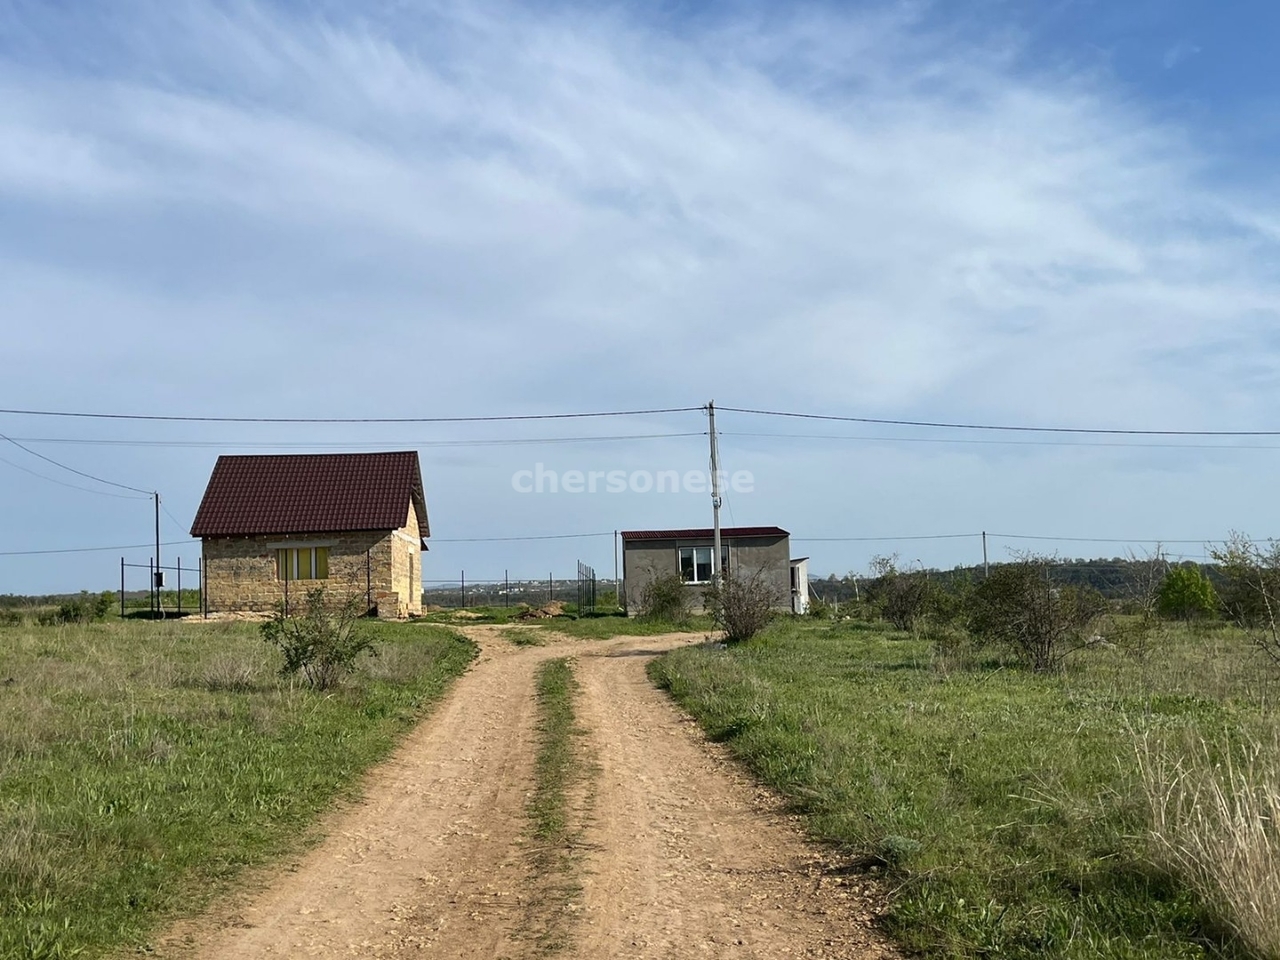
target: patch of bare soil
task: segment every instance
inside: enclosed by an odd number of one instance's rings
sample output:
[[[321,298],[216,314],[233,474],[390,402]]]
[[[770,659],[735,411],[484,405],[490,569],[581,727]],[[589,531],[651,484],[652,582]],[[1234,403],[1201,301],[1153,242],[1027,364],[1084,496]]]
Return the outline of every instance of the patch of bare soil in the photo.
[[[482,655],[433,713],[367,781],[364,799],[333,814],[321,843],[256,891],[172,929],[158,946],[160,956],[231,960],[267,957],[525,957],[546,953],[538,932],[555,897],[528,854],[526,807],[536,755],[534,676],[537,665],[548,657],[574,655],[581,690],[577,707],[590,752],[589,817],[580,835],[579,889],[562,898],[567,920],[561,955],[576,957],[786,957],[879,958],[895,956],[870,930],[873,897],[834,874],[770,797],[754,785],[645,678],[644,663],[662,650],[701,639],[696,635],[614,639],[605,643],[560,639],[544,647],[517,646],[502,638],[503,627],[475,625],[461,628],[482,646]]]

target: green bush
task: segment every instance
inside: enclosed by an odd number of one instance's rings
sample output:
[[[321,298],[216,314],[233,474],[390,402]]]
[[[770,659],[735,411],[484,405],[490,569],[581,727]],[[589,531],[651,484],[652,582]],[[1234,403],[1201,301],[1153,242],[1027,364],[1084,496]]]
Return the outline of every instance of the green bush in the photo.
[[[1189,620],[1214,616],[1218,606],[1218,597],[1211,583],[1198,566],[1180,566],[1170,569],[1161,582],[1157,592],[1156,605],[1158,613],[1166,619]]]
[[[1056,669],[1070,653],[1092,642],[1093,629],[1106,611],[1106,602],[1097,591],[1087,587],[1056,587],[1046,578],[1050,561],[1046,558],[1028,555],[1014,562],[995,567],[988,578],[974,589],[970,615],[970,629],[976,639],[1005,646],[1038,673]]]
[[[780,598],[772,587],[760,574],[749,577],[726,576],[714,583],[704,593],[706,609],[716,626],[724,631],[726,641],[739,642],[747,640],[759,633],[773,617],[773,608]]]
[[[56,610],[40,616],[39,621],[42,625],[75,624],[98,622],[103,621],[116,600],[116,594],[111,591],[105,591],[99,594],[92,594],[82,590],[79,595],[62,602]]]
[[[645,619],[680,625],[686,624],[690,618],[690,603],[686,585],[680,576],[673,574],[656,578],[645,586],[642,592],[640,604],[640,614]]]
[[[301,615],[287,615],[282,606],[270,620],[260,625],[264,640],[281,651],[284,657],[281,676],[290,676],[301,671],[309,686],[317,690],[326,690],[339,684],[344,677],[352,671],[359,656],[366,652],[377,655],[373,643],[360,627],[359,617],[363,607],[364,596],[358,595],[336,604],[327,600],[325,590],[318,588],[307,593]]]

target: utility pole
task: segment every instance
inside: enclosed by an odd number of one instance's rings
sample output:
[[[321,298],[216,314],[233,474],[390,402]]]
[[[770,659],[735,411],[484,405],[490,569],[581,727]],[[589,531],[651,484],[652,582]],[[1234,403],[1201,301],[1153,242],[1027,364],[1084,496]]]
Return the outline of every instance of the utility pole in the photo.
[[[161,562],[160,527],[160,496],[158,491],[153,493],[154,499],[155,555],[156,561],[153,587],[156,597],[156,611],[162,611],[160,592],[163,582],[163,576]]]
[[[712,491],[713,519],[713,556],[712,565],[714,585],[719,586],[722,574],[721,559],[721,548],[720,508],[722,503],[719,486],[719,465],[718,446],[715,422],[714,402],[710,400],[707,407],[709,420],[710,456]]]
[[[987,544],[987,534],[983,530],[982,535],[983,554],[984,562],[984,579],[989,578],[989,570]]]

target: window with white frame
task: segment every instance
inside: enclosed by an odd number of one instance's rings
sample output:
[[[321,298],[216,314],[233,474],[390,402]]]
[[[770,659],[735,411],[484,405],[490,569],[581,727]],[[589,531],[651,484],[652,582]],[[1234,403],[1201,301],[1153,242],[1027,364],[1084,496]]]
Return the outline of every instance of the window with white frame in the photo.
[[[713,546],[702,547],[679,547],[679,567],[681,579],[688,583],[700,584],[712,582],[712,566]],[[729,553],[727,544],[721,544],[721,565],[723,573],[727,575],[729,568]]]

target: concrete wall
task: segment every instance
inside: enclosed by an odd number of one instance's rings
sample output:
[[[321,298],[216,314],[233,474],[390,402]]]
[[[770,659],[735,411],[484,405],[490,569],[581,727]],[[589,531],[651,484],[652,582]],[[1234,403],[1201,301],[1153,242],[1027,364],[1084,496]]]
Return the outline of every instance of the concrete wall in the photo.
[[[286,598],[286,583],[277,578],[276,550],[281,548],[328,547],[329,556],[329,578],[288,581],[287,589],[290,605],[301,600],[307,592],[322,586],[330,596],[341,599],[355,595],[364,598],[367,592],[380,617],[400,617],[421,611],[421,555],[418,518],[410,503],[405,526],[396,531],[361,531],[326,534],[279,534],[244,537],[205,538],[203,542],[206,593],[210,612],[252,611],[273,612]]]
[[[729,567],[731,576],[749,578],[759,574],[776,595],[775,608],[782,610],[791,610],[790,559],[789,537],[723,538],[722,543],[729,547]],[[638,614],[645,587],[660,576],[679,575],[679,547],[712,547],[712,539],[623,541],[623,572],[626,608],[629,614]],[[685,584],[691,608],[697,611],[703,611],[703,595],[707,584]]]

